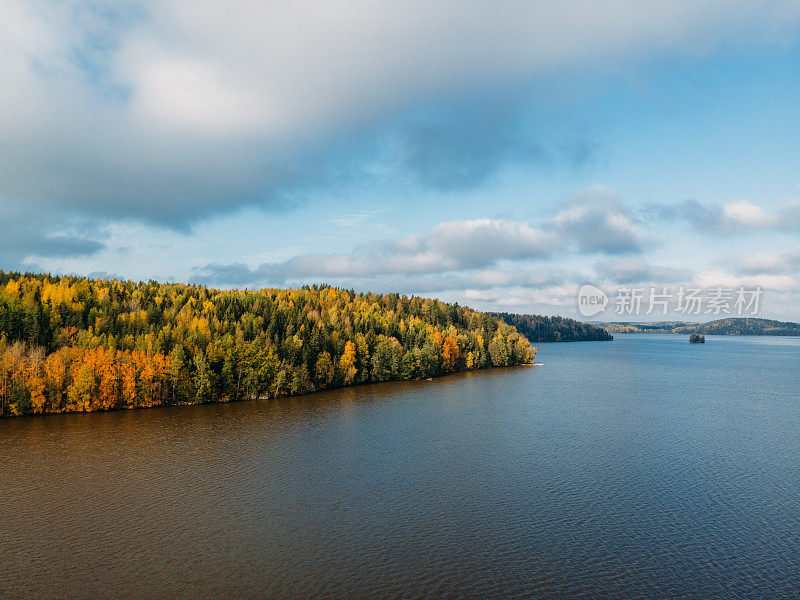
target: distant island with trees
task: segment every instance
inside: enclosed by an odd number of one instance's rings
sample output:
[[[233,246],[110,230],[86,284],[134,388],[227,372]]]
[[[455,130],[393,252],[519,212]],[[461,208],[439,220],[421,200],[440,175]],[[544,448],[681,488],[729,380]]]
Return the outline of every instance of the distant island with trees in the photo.
[[[362,293],[325,286],[305,286],[299,289],[215,290],[204,286],[0,272],[0,416],[49,413],[78,412],[279,397],[369,382],[429,378],[459,371],[533,363],[535,350],[513,325],[489,314],[435,300],[391,294]]]
[[[543,342],[599,341],[609,341],[613,339],[612,335],[602,327],[559,316],[551,317],[533,314],[489,313],[513,326],[532,343]]]
[[[792,322],[784,322],[760,318],[742,317],[726,318],[703,323],[697,323],[677,321],[651,322],[618,322],[601,324],[610,333],[660,333],[683,334],[697,333],[703,335],[751,335],[800,336],[800,324]]]

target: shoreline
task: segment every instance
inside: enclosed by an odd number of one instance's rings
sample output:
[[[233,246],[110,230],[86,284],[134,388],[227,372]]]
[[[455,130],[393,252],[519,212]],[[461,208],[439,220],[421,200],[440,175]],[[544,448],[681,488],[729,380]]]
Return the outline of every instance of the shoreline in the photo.
[[[492,365],[487,367],[459,370],[440,374],[430,377],[421,377],[410,379],[392,379],[381,381],[360,382],[355,384],[327,387],[320,389],[291,394],[283,394],[276,396],[262,396],[202,402],[180,402],[165,404],[156,404],[149,406],[115,407],[111,408],[85,411],[67,410],[56,412],[50,412],[19,414],[6,414],[0,415],[0,421],[51,416],[125,412],[164,408],[203,406],[234,404],[245,402],[267,401],[297,398],[328,392],[377,386],[381,384],[423,382],[434,382],[452,376],[497,371],[519,367],[529,367],[542,366],[542,363],[530,362],[498,366]]]

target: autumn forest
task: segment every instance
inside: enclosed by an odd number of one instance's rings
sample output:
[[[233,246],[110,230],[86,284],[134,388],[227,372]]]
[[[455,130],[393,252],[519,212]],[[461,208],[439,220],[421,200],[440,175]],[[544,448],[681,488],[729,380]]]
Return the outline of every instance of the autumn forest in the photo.
[[[441,301],[390,294],[366,294],[324,286],[253,291],[222,291],[194,285],[147,283],[0,272],[0,416],[76,412],[277,397],[363,383],[433,377],[456,371],[531,363],[536,350],[513,327],[490,315]]]

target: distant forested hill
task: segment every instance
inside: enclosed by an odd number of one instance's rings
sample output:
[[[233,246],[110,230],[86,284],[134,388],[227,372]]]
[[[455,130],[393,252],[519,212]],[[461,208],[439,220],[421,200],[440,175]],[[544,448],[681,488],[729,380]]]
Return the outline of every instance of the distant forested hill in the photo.
[[[575,320],[558,316],[551,317],[536,315],[505,313],[490,313],[514,327],[531,342],[606,341],[614,339],[605,329]]]
[[[222,291],[194,285],[147,283],[0,272],[0,415],[93,411],[184,403],[218,402],[249,398],[283,396],[360,383],[432,377],[456,371],[531,363],[535,352],[515,328],[488,314],[434,300],[390,294],[362,294],[326,286],[254,291]]]
[[[689,325],[681,327],[676,327],[673,331],[677,333],[690,333],[696,331],[701,334],[710,335],[770,335],[793,336],[800,335],[800,323],[786,322],[757,318],[727,318],[700,324],[696,327]]]
[[[614,333],[663,333],[686,334],[697,333],[705,335],[762,335],[795,336],[800,335],[800,324],[759,318],[738,318],[727,318],[703,323],[681,322],[623,323],[609,323],[605,325],[607,330]]]

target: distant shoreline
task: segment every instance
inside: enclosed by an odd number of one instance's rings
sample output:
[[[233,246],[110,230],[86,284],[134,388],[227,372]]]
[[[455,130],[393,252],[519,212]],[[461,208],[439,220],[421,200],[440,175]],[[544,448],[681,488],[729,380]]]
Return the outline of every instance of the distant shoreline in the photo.
[[[728,318],[703,323],[675,321],[647,322],[630,322],[592,323],[611,333],[639,333],[644,334],[655,333],[685,335],[696,333],[703,335],[727,335],[780,336],[800,336],[800,324],[796,323],[757,318]]]

